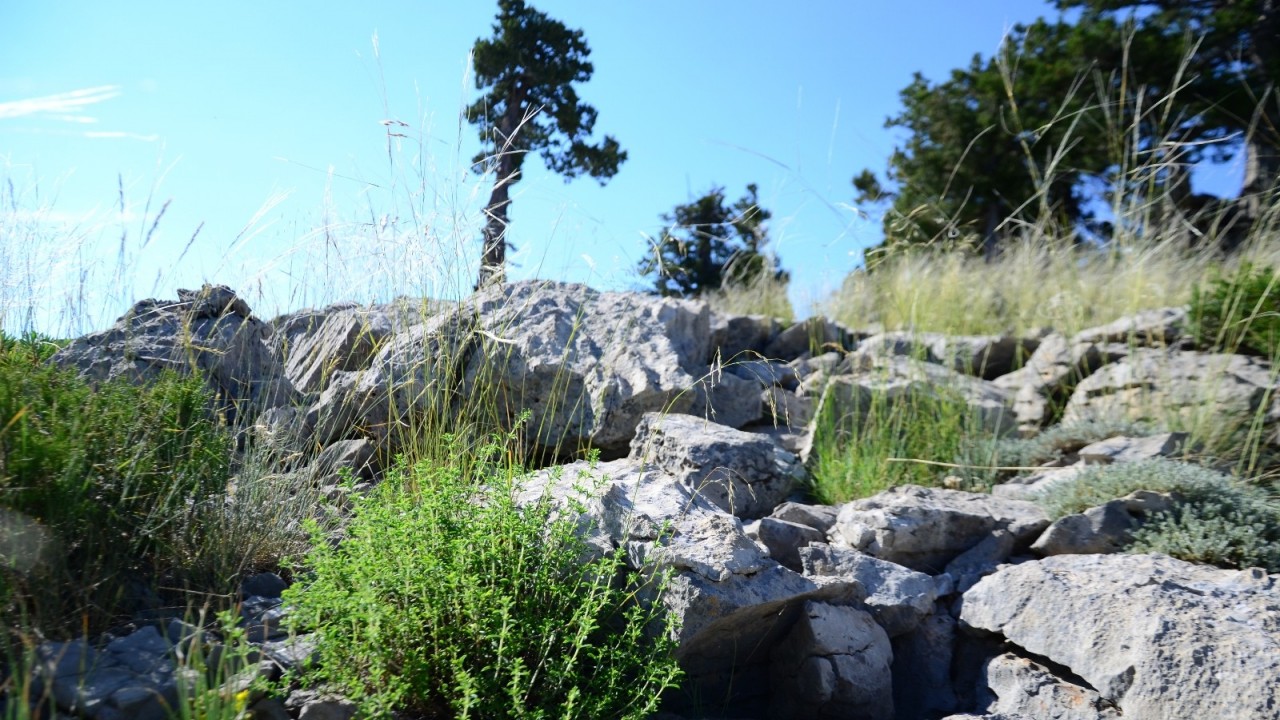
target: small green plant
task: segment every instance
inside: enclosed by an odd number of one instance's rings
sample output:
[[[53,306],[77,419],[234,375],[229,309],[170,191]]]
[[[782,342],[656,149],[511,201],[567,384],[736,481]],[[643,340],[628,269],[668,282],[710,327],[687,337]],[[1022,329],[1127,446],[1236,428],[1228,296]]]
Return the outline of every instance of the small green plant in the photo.
[[[296,629],[313,631],[318,641],[318,663],[305,673],[304,682],[334,687],[360,704],[362,716],[385,717],[399,709],[435,718],[645,718],[655,709],[661,692],[674,684],[679,674],[668,633],[649,635],[661,606],[637,602],[633,589],[640,577],[626,572],[621,554],[586,563],[589,552],[573,518],[556,515],[550,499],[520,508],[513,497],[519,469],[502,460],[508,440],[481,448],[474,476],[455,466],[426,462],[397,464],[370,494],[357,500],[343,540],[335,545],[320,533],[284,600],[296,609],[291,617]]]
[[[51,345],[38,337],[0,341],[0,514],[5,520],[1,547],[24,556],[4,557],[0,595],[6,600],[5,617],[15,622],[21,613],[46,633],[83,632],[86,621],[92,629],[109,620],[127,603],[122,580],[184,571],[190,559],[180,553],[181,539],[191,532],[193,509],[207,498],[224,493],[230,470],[231,434],[210,419],[211,397],[199,379],[165,375],[147,388],[120,381],[102,382],[94,389],[71,372],[45,363]]]
[[[952,390],[939,386],[913,388],[900,393],[901,388],[888,388],[870,393],[857,388],[839,400],[833,392],[819,411],[815,432],[812,493],[819,502],[835,504],[876,494],[894,485],[907,484],[935,485],[942,474],[937,463],[951,460],[969,437],[991,436],[977,412]]]
[[[1257,266],[1245,261],[1232,273],[1217,272],[1209,278],[1204,287],[1197,285],[1193,288],[1189,316],[1190,331],[1197,344],[1202,347],[1274,358],[1280,355],[1280,289],[1275,269],[1269,266]]]
[[[1157,514],[1134,533],[1131,551],[1164,553],[1184,560],[1228,567],[1262,566],[1270,572],[1280,571],[1280,504],[1261,489],[1201,466],[1160,458],[1146,461],[1093,467],[1046,492],[1037,500],[1053,518],[1083,511],[1139,490],[1172,493],[1178,502],[1172,511]]]

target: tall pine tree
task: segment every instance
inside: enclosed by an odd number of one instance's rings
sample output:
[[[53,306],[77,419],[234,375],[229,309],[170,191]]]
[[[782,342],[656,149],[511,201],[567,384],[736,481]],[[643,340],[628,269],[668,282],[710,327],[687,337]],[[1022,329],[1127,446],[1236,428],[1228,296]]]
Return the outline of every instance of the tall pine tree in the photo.
[[[500,0],[492,37],[475,41],[472,58],[476,87],[484,94],[465,110],[467,120],[478,127],[483,150],[474,158],[478,168],[494,174],[494,185],[486,210],[482,256],[477,288],[505,281],[506,239],[511,186],[519,181],[524,160],[531,153],[538,152],[548,168],[570,180],[584,173],[604,183],[613,176],[628,155],[610,135],[594,145],[589,142],[598,112],[580,99],[574,85],[588,81],[595,70],[588,60],[590,51],[581,30],[573,30],[519,0]]]

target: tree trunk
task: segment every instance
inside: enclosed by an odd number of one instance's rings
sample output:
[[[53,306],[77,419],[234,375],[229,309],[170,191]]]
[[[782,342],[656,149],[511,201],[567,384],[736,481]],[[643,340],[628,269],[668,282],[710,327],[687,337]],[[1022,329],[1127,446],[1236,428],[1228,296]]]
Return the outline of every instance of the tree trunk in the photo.
[[[508,224],[508,208],[510,201],[510,186],[519,180],[523,149],[514,139],[523,119],[526,93],[521,85],[517,85],[507,101],[506,109],[495,132],[494,146],[497,162],[494,187],[485,210],[486,222],[483,232],[483,249],[476,290],[505,282],[505,260],[507,245],[505,237]]]
[[[1277,182],[1280,177],[1280,148],[1255,136],[1247,141],[1245,151],[1246,155],[1245,174],[1241,194],[1245,212],[1250,218],[1255,219],[1260,215],[1263,202],[1267,199],[1267,195],[1276,190]]]
[[[513,164],[505,154],[498,162],[497,178],[488,203],[485,209],[486,223],[483,232],[483,251],[476,290],[505,282],[505,258],[507,243],[505,237],[508,222],[509,188],[518,176],[518,172],[509,166]]]

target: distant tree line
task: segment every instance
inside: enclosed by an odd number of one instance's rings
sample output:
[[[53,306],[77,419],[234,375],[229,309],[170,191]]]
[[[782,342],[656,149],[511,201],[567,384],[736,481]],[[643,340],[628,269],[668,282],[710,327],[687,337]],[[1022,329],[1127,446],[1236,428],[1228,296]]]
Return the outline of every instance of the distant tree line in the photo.
[[[1042,20],[1014,27],[994,58],[975,56],[967,68],[954,70],[948,79],[934,83],[919,74],[900,93],[903,109],[885,125],[907,131],[881,177],[866,169],[853,178],[858,203],[885,202],[884,230],[887,248],[923,244],[962,245],[990,254],[1023,222],[1050,220],[1104,242],[1116,229],[1095,210],[1120,193],[1172,206],[1154,217],[1191,216],[1211,207],[1215,199],[1190,193],[1188,167],[1202,160],[1224,161],[1243,152],[1246,171],[1239,202],[1232,203],[1244,223],[1257,214],[1259,195],[1274,188],[1280,166],[1280,107],[1275,92],[1280,73],[1280,15],[1273,0],[1058,0],[1058,10],[1078,13],[1073,20]]]

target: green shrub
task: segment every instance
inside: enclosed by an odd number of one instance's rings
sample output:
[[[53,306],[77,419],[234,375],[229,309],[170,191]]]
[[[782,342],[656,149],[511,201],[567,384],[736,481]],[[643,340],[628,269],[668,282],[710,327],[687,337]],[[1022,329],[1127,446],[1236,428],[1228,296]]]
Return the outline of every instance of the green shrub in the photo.
[[[1206,289],[1198,285],[1193,288],[1189,317],[1189,330],[1198,346],[1274,358],[1280,350],[1280,289],[1274,268],[1268,266],[1258,267],[1245,262],[1231,275],[1217,274],[1209,279]]]
[[[679,677],[667,633],[650,636],[658,606],[640,604],[629,589],[639,578],[624,572],[622,555],[584,563],[588,548],[572,519],[555,515],[550,500],[520,509],[512,499],[516,470],[492,464],[504,451],[496,443],[480,451],[487,466],[473,479],[454,466],[397,464],[370,494],[356,501],[342,541],[335,545],[320,533],[286,596],[295,628],[316,631],[318,660],[303,681],[335,687],[361,704],[362,716],[385,717],[399,709],[435,718],[644,718],[656,708],[659,694]]]
[[[1204,467],[1161,458],[1138,462],[1091,467],[1069,481],[1057,485],[1037,499],[1053,519],[1080,512],[1139,490],[1173,493],[1179,502],[1171,512],[1157,514],[1134,534],[1130,551],[1164,553],[1184,560],[1228,567],[1262,566],[1272,572],[1280,571],[1280,504],[1260,489]]]
[[[0,346],[0,510],[6,519],[1,547],[28,557],[5,557],[0,576],[7,620],[20,609],[47,633],[59,627],[81,632],[86,621],[94,628],[120,610],[124,588],[139,575],[182,572],[189,559],[174,553],[183,535],[189,533],[193,506],[224,491],[229,474],[231,436],[208,419],[211,398],[199,379],[165,375],[151,386],[139,387],[123,382],[103,382],[93,389],[72,372],[46,364],[51,345],[39,339],[4,339]]]

